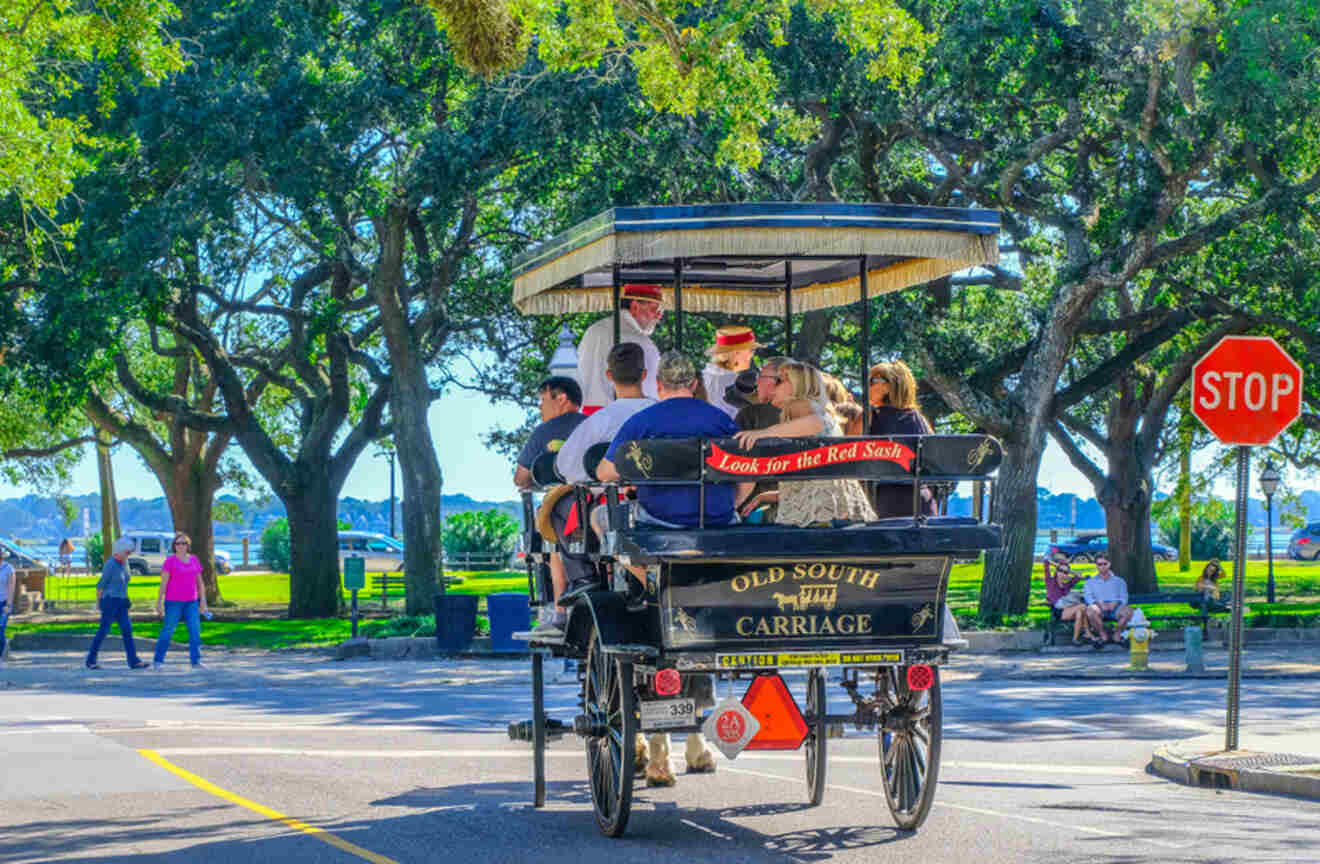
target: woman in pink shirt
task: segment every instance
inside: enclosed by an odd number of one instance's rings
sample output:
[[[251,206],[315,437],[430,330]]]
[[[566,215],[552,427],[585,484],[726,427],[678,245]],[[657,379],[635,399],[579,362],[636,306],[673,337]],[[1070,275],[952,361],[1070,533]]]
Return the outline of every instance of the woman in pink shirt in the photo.
[[[161,669],[174,632],[181,618],[185,622],[189,637],[189,655],[193,669],[202,668],[200,652],[200,615],[207,612],[201,564],[197,557],[190,553],[190,539],[185,533],[176,533],[173,543],[173,552],[162,565],[161,584],[155,611],[165,619],[155,649],[153,669]]]

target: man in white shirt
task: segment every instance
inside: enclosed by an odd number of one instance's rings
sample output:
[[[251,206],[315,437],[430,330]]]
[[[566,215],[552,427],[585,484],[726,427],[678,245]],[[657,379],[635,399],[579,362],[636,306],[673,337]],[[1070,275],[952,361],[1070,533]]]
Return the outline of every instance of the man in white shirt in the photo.
[[[1083,592],[1083,600],[1087,604],[1086,615],[1093,632],[1098,634],[1097,649],[1107,641],[1119,642],[1118,634],[1123,631],[1131,618],[1134,610],[1128,603],[1129,597],[1125,581],[1111,571],[1108,556],[1102,552],[1095,559],[1097,574],[1086,582]],[[1112,634],[1106,632],[1103,623],[1107,619],[1115,622],[1115,628]]]
[[[638,411],[653,404],[656,400],[644,395],[643,384],[654,375],[645,364],[644,348],[635,343],[622,341],[608,352],[605,374],[617,397],[589,417],[572,432],[558,452],[555,462],[556,471],[569,483],[588,483],[596,478],[587,474],[583,462],[587,450],[594,445],[611,441],[625,421]]]
[[[642,395],[652,399],[658,398],[655,381],[655,372],[659,367],[659,350],[650,337],[663,314],[663,296],[660,286],[647,284],[627,284],[622,287],[620,297],[620,344],[633,342],[642,348],[645,368],[651,373],[642,382]],[[605,374],[609,351],[614,345],[612,317],[607,317],[589,326],[578,346],[578,378],[583,390],[583,413],[589,415],[599,410],[616,398],[614,387]]]

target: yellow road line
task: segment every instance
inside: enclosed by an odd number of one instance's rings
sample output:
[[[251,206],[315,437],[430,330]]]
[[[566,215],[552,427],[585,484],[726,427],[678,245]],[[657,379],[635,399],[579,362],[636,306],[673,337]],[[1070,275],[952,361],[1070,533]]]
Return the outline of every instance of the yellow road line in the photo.
[[[315,827],[275,810],[232,793],[166,760],[155,751],[148,749],[138,749],[138,753],[150,761],[201,789],[231,803],[249,810],[313,837],[345,852],[375,864],[399,864],[395,860],[360,847],[320,828]]]

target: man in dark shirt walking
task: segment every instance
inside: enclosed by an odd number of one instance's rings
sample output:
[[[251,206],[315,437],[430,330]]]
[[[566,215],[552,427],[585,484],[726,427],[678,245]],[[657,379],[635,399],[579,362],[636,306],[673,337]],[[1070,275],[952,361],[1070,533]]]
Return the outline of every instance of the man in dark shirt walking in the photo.
[[[138,658],[133,640],[131,623],[128,611],[130,607],[127,589],[130,577],[126,563],[129,555],[135,548],[133,541],[126,538],[120,538],[113,543],[111,556],[105,563],[102,574],[96,586],[98,603],[101,614],[100,623],[91,645],[85,664],[88,669],[101,669],[97,661],[100,648],[113,623],[118,624],[130,669],[144,669],[149,665]]]

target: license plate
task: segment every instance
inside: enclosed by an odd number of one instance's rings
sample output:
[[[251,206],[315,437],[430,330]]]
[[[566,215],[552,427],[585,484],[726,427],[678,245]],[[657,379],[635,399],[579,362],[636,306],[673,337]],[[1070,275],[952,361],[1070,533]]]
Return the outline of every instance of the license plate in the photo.
[[[734,654],[721,654],[717,656],[717,665],[722,668],[777,668],[867,665],[903,665],[905,653],[901,650],[869,651],[790,652],[784,653]]]
[[[689,698],[650,700],[640,702],[641,728],[645,730],[690,726],[696,723],[697,717],[695,699]]]

